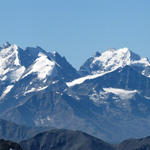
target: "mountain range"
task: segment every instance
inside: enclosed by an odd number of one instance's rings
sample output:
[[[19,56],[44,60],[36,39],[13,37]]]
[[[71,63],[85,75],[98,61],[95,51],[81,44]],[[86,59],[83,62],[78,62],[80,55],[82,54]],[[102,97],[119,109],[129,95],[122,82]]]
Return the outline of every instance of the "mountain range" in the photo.
[[[150,150],[150,138],[149,136],[144,138],[136,139],[128,139],[118,144],[111,144],[92,136],[80,131],[74,131],[63,129],[52,129],[54,130],[50,130],[43,132],[42,132],[36,135],[31,138],[22,141],[17,144],[17,143],[11,141],[7,141],[2,139],[0,139],[0,150],[61,150],[88,150]]]
[[[78,131],[73,131],[61,129],[54,129],[56,130],[52,130],[41,133],[30,139],[20,142],[21,147],[22,145],[23,150],[61,150],[59,149],[64,150],[115,150],[112,145],[105,142],[97,138],[91,136],[85,133]]]
[[[46,51],[39,47],[28,47],[24,50],[16,45],[12,45],[7,42],[2,46],[0,48],[0,118],[13,122],[22,126],[26,126],[30,128],[38,127],[47,128],[63,128],[67,129],[80,130],[109,142],[119,142],[125,139],[141,137],[150,135],[150,83],[150,62],[147,58],[143,58],[133,52],[127,48],[117,49],[109,49],[101,53],[97,52],[94,56],[90,57],[77,71],[63,56],[56,52],[53,53]]]
[[[95,137],[89,135],[83,132],[78,131],[74,131],[61,129],[54,129],[56,130],[52,130],[38,134],[32,138],[24,141],[21,141],[19,144],[22,146],[23,150],[34,150],[32,149],[41,150],[57,150],[61,149],[62,150],[66,150],[70,149],[71,150],[150,150],[150,138],[149,136],[144,138],[136,139],[128,139],[118,144],[111,144],[104,141]]]

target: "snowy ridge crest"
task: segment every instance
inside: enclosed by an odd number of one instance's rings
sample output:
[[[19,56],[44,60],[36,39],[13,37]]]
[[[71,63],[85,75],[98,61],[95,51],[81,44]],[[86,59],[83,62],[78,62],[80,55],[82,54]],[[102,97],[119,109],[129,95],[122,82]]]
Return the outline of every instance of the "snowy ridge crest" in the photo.
[[[67,62],[67,60],[58,53],[56,51],[52,53],[46,51],[39,47],[28,47],[24,50],[14,44],[13,45],[9,44],[11,43],[5,42],[1,48],[0,46],[0,81],[2,84],[0,91],[0,99],[4,99],[7,95],[8,96],[12,94],[9,94],[13,92],[17,94],[13,96],[18,99],[19,95],[25,95],[32,92],[36,92],[44,90],[48,87],[52,85],[54,80],[61,80],[65,86],[65,81],[70,81],[74,79],[79,76],[78,72]]]
[[[104,52],[99,56],[98,57],[94,57],[92,62],[91,62],[90,66],[89,66],[92,70],[91,74],[95,74],[107,71],[112,71],[117,69],[118,68],[123,67],[127,65],[137,65],[146,66],[144,67],[150,66],[150,63],[147,58],[142,58],[128,49],[129,48],[121,48],[123,49],[114,50],[116,49],[111,49]],[[93,69],[96,67],[98,69]]]
[[[90,58],[80,67],[79,73],[80,71],[81,76],[83,76],[82,78],[76,79],[74,81],[67,83],[68,87],[73,86],[77,84],[80,84],[87,80],[96,78],[110,72],[114,71],[119,68],[123,68],[123,67],[127,66],[127,65],[137,69],[138,72],[145,76],[150,77],[150,63],[148,59],[147,58],[143,58],[129,50],[128,48],[122,48],[120,49],[109,49],[105,51],[102,53],[96,52],[95,56]]]
[[[55,65],[55,62],[51,60],[48,59],[46,55],[40,52],[38,55],[38,57],[35,61],[33,65],[29,68],[29,70],[22,78],[26,77],[27,76],[32,73],[36,72],[38,76],[39,79],[44,79],[47,77],[45,76],[51,75],[52,72]]]
[[[33,81],[42,80],[47,80],[47,76],[51,76],[52,73],[56,63],[55,62],[53,59],[48,58],[48,54],[50,55],[50,53],[48,53],[43,50],[38,50],[38,48],[36,53],[35,51],[37,50],[34,48],[29,51],[28,52],[31,57],[29,57],[29,59],[35,59],[31,65],[28,66],[30,67],[24,67],[26,66],[22,65],[22,61],[20,56],[21,52],[23,55],[25,51],[21,49],[16,45],[15,44],[11,45],[11,44],[7,42],[3,44],[3,45],[0,49],[0,81],[4,82],[6,81],[8,82],[1,90],[0,100],[4,98],[11,90],[13,87],[14,89],[14,84],[30,74],[35,73],[37,74],[37,79],[34,78]],[[44,81],[43,84],[39,82],[40,88],[35,88],[33,84],[33,87],[28,91],[25,92],[28,93],[35,91],[40,91],[45,89],[48,85],[45,85]],[[22,56],[27,58],[24,59],[23,57],[23,61],[29,61],[28,58],[28,55]],[[27,87],[23,87],[23,89],[26,89]],[[25,86],[27,85],[23,85],[21,86]],[[30,54],[31,52],[31,56]]]
[[[65,81],[68,87],[71,87],[78,84],[81,84],[87,80],[91,80],[109,73],[121,67],[122,68],[128,65],[134,67],[145,76],[150,77],[150,63],[147,58],[143,58],[129,50],[128,48],[114,49],[110,49],[101,53],[97,52],[95,56],[88,59],[78,72],[73,68],[71,66],[68,62],[55,51],[52,53],[44,51],[43,49],[39,47],[35,48],[29,47],[26,52],[20,48],[16,44],[12,45],[7,42],[0,48],[0,81],[3,82],[8,81],[7,85],[1,89],[2,94],[1,95],[3,98],[11,90],[16,82],[24,80],[28,76],[32,74],[37,75],[33,78],[31,75],[29,83],[31,83],[30,88],[26,87],[28,85],[23,85],[23,89],[27,89],[27,94],[35,90],[39,91],[43,89],[48,86],[51,82],[47,79],[58,78],[57,80],[61,79]],[[35,88],[40,87],[39,90]]]
[[[18,54],[18,45],[17,47],[14,43],[14,45],[10,45],[9,43],[5,43],[3,47],[4,47],[4,48],[0,50],[0,78],[1,80],[5,80],[9,75],[11,82],[14,82],[19,80],[21,76],[24,72],[25,71],[25,67],[23,66],[21,66]]]

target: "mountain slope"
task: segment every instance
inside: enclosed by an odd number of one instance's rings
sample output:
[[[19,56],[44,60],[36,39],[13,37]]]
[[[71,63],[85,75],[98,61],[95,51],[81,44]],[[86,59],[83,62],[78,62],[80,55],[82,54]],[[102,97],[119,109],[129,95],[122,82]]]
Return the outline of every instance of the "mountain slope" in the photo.
[[[39,150],[43,150],[41,149],[47,150],[51,149],[55,150],[59,149],[64,150],[68,149],[71,150],[108,150],[150,150],[150,138],[149,136],[144,138],[136,139],[128,139],[118,144],[112,144],[114,145],[105,142],[100,139],[98,139],[85,133],[79,131],[75,131],[60,129],[56,129],[48,131],[38,134],[32,138],[24,141],[20,142],[20,144],[24,149],[25,150],[30,150],[34,149]]]
[[[0,53],[1,66],[0,71],[0,102],[1,100],[0,107],[0,112],[6,111],[6,109],[9,109],[16,106],[17,105],[22,105],[22,103],[24,103],[23,99],[28,95],[32,93],[38,92],[44,90],[50,86],[52,86],[58,82],[63,84],[62,88],[63,87],[64,87],[66,81],[70,81],[78,77],[79,77],[79,75],[77,71],[69,64],[65,58],[61,56],[56,52],[52,53],[44,51],[42,48],[38,47],[35,48],[29,47],[24,50],[19,47],[15,45],[12,45],[6,42],[2,48],[1,46]]]
[[[0,139],[0,150],[23,150],[32,150],[36,149],[37,150],[47,150],[51,149],[56,150],[62,149],[61,150],[109,150],[150,150],[150,138],[149,136],[144,138],[136,139],[128,139],[118,144],[110,144],[103,141],[102,140],[95,137],[89,135],[83,132],[79,131],[74,131],[63,129],[55,129],[43,132],[42,132],[29,139],[22,141],[18,144],[11,141],[7,141],[2,139]]]
[[[77,97],[81,104],[82,100],[86,106],[87,99],[96,106],[92,110],[88,103],[88,109],[94,115],[91,120],[93,125],[98,127],[100,123],[103,130],[97,128],[96,130],[100,132],[99,137],[108,140],[120,141],[126,138],[133,137],[144,136],[148,135],[149,127],[150,129],[149,123],[150,103],[149,99],[150,87],[149,88],[150,83],[150,79],[144,76],[131,67],[126,65],[126,67],[117,69],[117,70],[96,78],[87,80],[80,84],[77,84],[67,89],[68,95],[73,97]],[[119,131],[118,136],[112,131]],[[108,136],[106,137],[102,137],[102,133]],[[105,134],[104,131],[108,131]],[[94,134],[90,132],[90,134]],[[112,139],[109,137],[113,137]]]
[[[129,139],[122,142],[117,146],[117,150],[150,150],[150,137],[144,137],[146,138],[134,139]]]
[[[60,129],[62,130],[53,130],[42,133],[41,133],[37,135],[31,139],[24,141],[23,140],[20,144],[23,148],[25,150],[34,150],[32,149],[41,150],[47,150],[51,149],[56,150],[93,150],[114,150],[114,148],[109,144],[105,143],[105,142],[91,136],[86,134],[79,131],[74,131],[64,130]]]
[[[19,48],[15,45],[11,45],[7,43],[6,42],[5,46],[2,46],[4,47],[0,49],[0,80],[3,81],[7,80],[11,82],[12,83],[19,80],[23,73],[24,73],[25,69],[25,67],[20,64],[19,56],[18,51]]]
[[[23,99],[24,103],[6,111],[1,114],[2,118],[26,125],[35,126],[52,126],[58,128],[79,129],[90,134],[111,142],[117,142],[130,137],[136,137],[149,135],[149,125],[150,117],[149,119],[150,107],[149,94],[150,86],[149,88],[150,79],[144,76],[137,72],[129,66],[118,69],[110,73],[100,77],[90,80],[84,82],[75,86],[69,88],[65,87],[65,91],[61,89],[55,88],[59,87],[60,83],[52,86],[43,91],[29,95]],[[17,118],[14,116],[18,116]]]
[[[0,119],[0,139],[3,139],[15,141],[17,142],[18,141],[24,140],[32,137],[38,133],[44,131],[48,129],[49,128],[40,128],[40,127],[38,128],[34,127],[34,128],[22,126],[16,124],[11,122],[9,122],[5,120]]]

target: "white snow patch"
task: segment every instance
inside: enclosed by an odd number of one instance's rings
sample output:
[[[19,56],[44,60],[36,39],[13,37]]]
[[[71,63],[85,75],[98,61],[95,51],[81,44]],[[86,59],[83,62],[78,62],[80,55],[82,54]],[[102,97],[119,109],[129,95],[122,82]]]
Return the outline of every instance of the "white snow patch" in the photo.
[[[15,85],[10,85],[8,86],[7,86],[5,90],[4,89],[2,96],[1,94],[0,99],[4,98],[10,91],[13,87]]]
[[[49,86],[45,86],[45,87],[36,88],[32,88],[29,90],[25,91],[23,95],[25,95],[29,93],[34,92],[40,91],[45,89]]]
[[[108,93],[103,91],[101,91],[97,92],[93,87],[92,91],[93,91],[91,95],[89,95],[89,97],[94,103],[98,105],[101,104],[107,104],[107,101],[106,101],[108,97]]]
[[[47,120],[50,121],[51,120],[50,116],[47,116]]]
[[[18,49],[17,51],[18,48],[15,44],[14,46],[16,58],[14,62],[15,65],[18,66],[20,65],[20,61],[18,57]]]
[[[75,98],[76,100],[80,100],[80,99],[76,94]]]
[[[103,88],[104,91],[110,93],[112,93],[118,96],[122,99],[130,99],[136,94],[134,93],[138,93],[138,91],[136,90],[127,90],[115,88]]]
[[[24,72],[25,71],[25,67],[23,66],[20,67],[14,71],[13,70],[10,76],[12,82],[18,81]]]
[[[144,96],[147,100],[150,100],[150,97]]]
[[[107,73],[109,72],[104,72],[106,73],[96,74],[94,75],[90,75],[76,79],[70,82],[68,82],[66,83],[68,87],[70,87],[74,86],[78,84],[82,84],[84,81],[94,79],[98,77],[102,76]]]
[[[148,58],[141,58],[140,60],[136,61],[132,61],[132,64],[141,64],[145,66],[145,67],[150,66],[150,64],[148,60],[146,59]]]
[[[46,83],[47,79],[46,79],[42,81],[44,82],[42,83]]]
[[[53,81],[52,84],[55,84],[59,81],[57,80],[55,81]]]
[[[38,74],[38,78],[41,80],[45,78],[47,75],[51,75],[52,72],[55,65],[55,62],[51,60],[49,60],[45,54],[41,53],[40,54],[39,52],[38,57],[35,61],[33,65],[31,67],[29,72],[25,74],[22,78],[23,78],[34,72],[36,72]]]
[[[60,94],[60,92],[56,91],[56,94]]]
[[[44,125],[51,121],[53,121],[53,119],[48,115],[45,117],[40,116],[35,120],[34,121],[34,122],[37,126]]]
[[[33,82],[28,83],[31,85]]]
[[[5,81],[7,78],[6,74],[5,76],[4,76],[0,79],[1,81]]]

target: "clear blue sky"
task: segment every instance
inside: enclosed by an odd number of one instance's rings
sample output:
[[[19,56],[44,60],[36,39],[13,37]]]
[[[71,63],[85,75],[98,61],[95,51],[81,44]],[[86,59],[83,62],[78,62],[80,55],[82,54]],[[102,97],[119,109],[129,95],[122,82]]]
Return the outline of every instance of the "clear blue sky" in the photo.
[[[21,47],[24,48],[28,46],[36,46],[38,45],[48,51],[52,51],[55,50],[66,57],[71,64],[77,68],[84,62],[87,58],[95,53],[95,51],[103,51],[109,48],[116,48],[129,47],[133,51],[145,57],[145,56],[150,58],[150,0],[0,0],[0,45],[7,41],[15,43]]]

